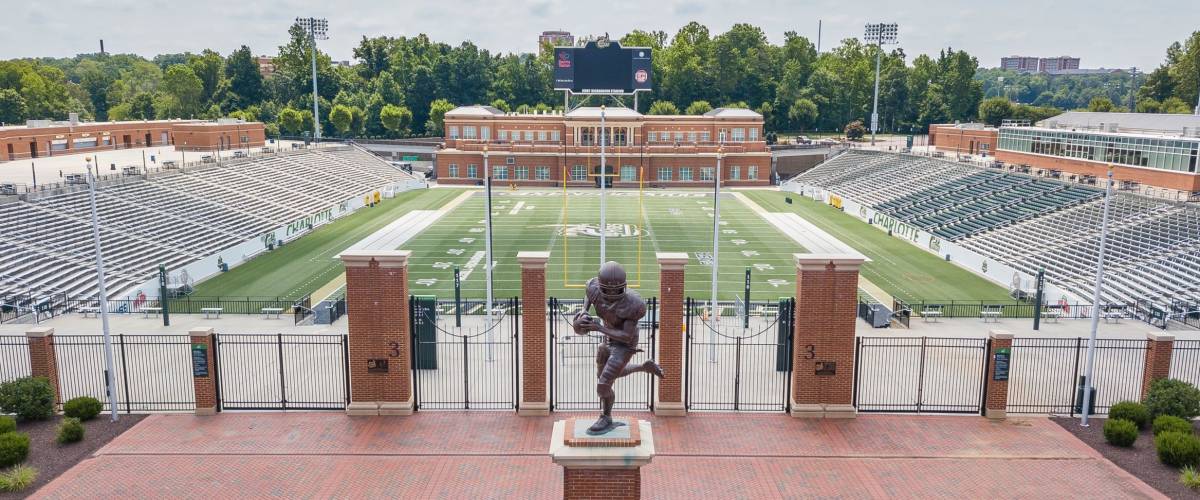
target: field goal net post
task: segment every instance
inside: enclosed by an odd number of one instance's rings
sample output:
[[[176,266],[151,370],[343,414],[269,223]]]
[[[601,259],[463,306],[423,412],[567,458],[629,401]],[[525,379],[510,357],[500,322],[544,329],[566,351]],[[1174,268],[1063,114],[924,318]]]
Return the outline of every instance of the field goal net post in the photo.
[[[570,167],[564,166],[562,174],[563,184],[562,200],[561,243],[563,258],[563,288],[584,288],[588,279],[594,276],[593,268],[587,264],[588,249],[599,244],[599,237],[579,236],[576,227],[585,227],[590,224],[595,226],[599,234],[604,234],[607,241],[609,232],[618,237],[631,236],[634,241],[634,262],[631,270],[628,262],[622,262],[627,268],[628,288],[640,288],[642,284],[643,268],[643,241],[646,234],[646,216],[644,198],[645,167],[637,166],[637,210],[632,222],[613,221],[606,216],[608,228],[599,228],[599,217],[590,217],[582,221],[572,218],[570,210],[570,192],[568,188],[569,182],[577,177],[571,175]],[[617,166],[608,173],[609,168],[602,167],[594,171],[589,164],[585,177],[597,186],[601,182],[619,179],[620,162],[618,158]],[[574,261],[575,269],[572,274],[572,249],[583,257]],[[570,240],[574,237],[583,241],[582,246],[578,241],[573,245]],[[602,190],[598,196],[606,196],[606,190]],[[597,270],[601,263],[597,261],[593,264]],[[629,191],[618,191],[625,194]]]

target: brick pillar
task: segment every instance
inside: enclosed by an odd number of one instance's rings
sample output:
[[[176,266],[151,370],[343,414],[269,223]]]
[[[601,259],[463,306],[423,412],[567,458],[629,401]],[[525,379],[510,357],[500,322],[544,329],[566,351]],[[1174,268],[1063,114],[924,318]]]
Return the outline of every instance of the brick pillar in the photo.
[[[215,415],[218,407],[215,373],[216,367],[213,361],[214,357],[213,342],[214,328],[192,328],[189,332],[190,337],[195,400],[195,415]],[[205,352],[203,369],[206,373],[202,376],[198,371],[199,354],[200,349]]]
[[[1141,397],[1143,401],[1148,394],[1151,384],[1156,380],[1169,377],[1173,346],[1174,336],[1169,334],[1150,332],[1147,335],[1147,348],[1145,352],[1145,358]]]
[[[55,404],[62,403],[57,369],[56,352],[53,343],[54,328],[48,327],[38,327],[30,329],[26,333],[32,377],[47,377],[55,392]]]
[[[683,330],[684,320],[684,300],[685,266],[689,258],[687,253],[669,253],[660,252],[656,255],[660,266],[659,317],[658,344],[657,357],[665,375],[658,383],[658,388],[654,411],[657,416],[683,416],[687,414],[683,398],[684,354],[685,350]]]
[[[988,335],[991,341],[987,359],[986,390],[984,414],[986,418],[999,420],[1006,418],[1006,412],[1008,396],[1008,381],[1011,375],[1008,371],[1011,367],[1011,350],[1013,334],[1003,330],[991,330]],[[997,380],[996,368],[998,363],[1007,365],[1000,375],[1003,380]]]
[[[352,416],[373,415],[410,415],[414,409],[413,387],[411,378],[409,310],[407,276],[407,260],[412,251],[400,250],[360,250],[343,252],[340,256],[346,269],[346,296],[348,324],[349,371],[351,391],[347,414]]]
[[[555,421],[549,448],[549,453],[554,463],[563,467],[563,498],[568,500],[581,499],[609,499],[634,500],[641,497],[641,468],[650,463],[656,453],[652,428],[649,422],[633,419],[622,437],[593,437],[586,435],[585,427],[576,424],[584,423],[573,419]]]
[[[853,418],[857,415],[853,402],[854,358],[858,276],[863,257],[845,254],[795,254],[797,270],[794,322],[792,400],[792,416],[803,418]]]
[[[522,251],[517,253],[517,259],[521,266],[522,312],[521,325],[521,398],[518,415],[525,416],[543,416],[549,414],[549,394],[547,390],[548,372],[548,359],[546,276],[546,265],[551,252],[539,251]]]

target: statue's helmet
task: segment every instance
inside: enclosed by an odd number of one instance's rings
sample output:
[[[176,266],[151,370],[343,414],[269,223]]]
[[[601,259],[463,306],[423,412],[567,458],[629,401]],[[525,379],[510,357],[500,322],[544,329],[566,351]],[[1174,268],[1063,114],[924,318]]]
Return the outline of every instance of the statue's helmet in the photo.
[[[622,265],[613,261],[608,261],[601,266],[598,275],[599,288],[602,294],[611,297],[617,297],[623,295],[627,286],[626,279],[626,273]]]

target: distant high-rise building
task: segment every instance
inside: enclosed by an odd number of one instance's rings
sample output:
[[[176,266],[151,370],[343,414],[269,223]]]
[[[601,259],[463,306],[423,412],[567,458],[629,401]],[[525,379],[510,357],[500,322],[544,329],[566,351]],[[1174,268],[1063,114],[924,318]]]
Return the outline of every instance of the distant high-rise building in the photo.
[[[260,74],[265,78],[273,74],[276,68],[273,61],[274,57],[263,55],[257,57],[257,62]]]
[[[552,46],[573,46],[575,40],[573,35],[567,31],[543,31],[538,40],[538,46],[540,47],[544,44],[548,43]]]
[[[1080,59],[1068,56],[1060,56],[1058,57],[1040,59],[1038,70],[1040,72],[1055,72],[1065,70],[1080,69]]]
[[[1039,60],[1037,57],[1019,56],[1002,57],[1000,68],[1005,70],[1016,71],[1022,71],[1033,72],[1038,71]]]

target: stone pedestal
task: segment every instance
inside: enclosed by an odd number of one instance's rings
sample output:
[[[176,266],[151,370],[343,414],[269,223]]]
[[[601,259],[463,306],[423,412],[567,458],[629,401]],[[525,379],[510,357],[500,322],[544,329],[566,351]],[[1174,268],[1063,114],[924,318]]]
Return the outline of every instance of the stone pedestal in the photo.
[[[564,468],[564,499],[636,499],[641,497],[640,468],[651,461],[655,452],[651,424],[634,418],[618,417],[614,421],[627,423],[602,436],[588,436],[585,429],[592,423],[590,419],[584,420],[569,419],[555,422],[549,450],[552,460]]]

